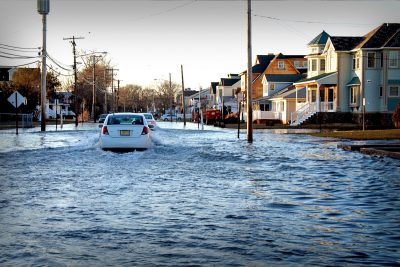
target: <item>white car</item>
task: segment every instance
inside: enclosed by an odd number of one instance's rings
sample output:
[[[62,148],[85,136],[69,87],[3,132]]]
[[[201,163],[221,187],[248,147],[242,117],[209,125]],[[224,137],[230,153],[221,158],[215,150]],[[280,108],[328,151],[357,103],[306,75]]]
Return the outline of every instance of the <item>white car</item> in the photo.
[[[143,150],[149,148],[151,144],[150,130],[146,119],[143,114],[131,113],[114,113],[108,115],[105,120],[101,129],[100,138],[100,146],[103,150],[122,149],[132,149]]]
[[[153,130],[155,129],[157,125],[156,121],[151,113],[142,113],[146,119],[148,123],[149,128]]]

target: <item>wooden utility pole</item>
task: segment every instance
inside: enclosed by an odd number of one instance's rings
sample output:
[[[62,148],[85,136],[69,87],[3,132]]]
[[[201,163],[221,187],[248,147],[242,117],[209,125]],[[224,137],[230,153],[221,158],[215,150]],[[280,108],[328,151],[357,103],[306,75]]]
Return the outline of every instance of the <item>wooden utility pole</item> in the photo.
[[[171,73],[169,73],[169,90],[171,95],[170,98],[170,119],[172,123],[172,109],[173,101],[172,86],[171,77]]]
[[[184,80],[183,69],[183,65],[181,65],[181,69],[182,83],[182,102],[183,112],[183,116],[184,126],[186,126],[186,116],[185,103],[184,86]]]
[[[247,71],[247,139],[248,143],[252,143],[253,141],[253,127],[252,122],[253,124],[252,107],[252,52],[251,31],[251,0],[247,0],[248,6],[247,26],[247,51],[248,59],[247,57],[248,62]]]
[[[77,71],[76,52],[76,44],[75,40],[78,39],[84,39],[84,37],[77,37],[73,36],[69,38],[63,38],[63,40],[73,40],[71,41],[70,41],[73,47],[74,65],[73,64],[74,74],[74,92],[75,100],[74,98],[75,106],[75,127],[79,126],[78,125],[78,115],[79,107],[77,91]],[[82,111],[82,122],[83,120],[83,109]]]

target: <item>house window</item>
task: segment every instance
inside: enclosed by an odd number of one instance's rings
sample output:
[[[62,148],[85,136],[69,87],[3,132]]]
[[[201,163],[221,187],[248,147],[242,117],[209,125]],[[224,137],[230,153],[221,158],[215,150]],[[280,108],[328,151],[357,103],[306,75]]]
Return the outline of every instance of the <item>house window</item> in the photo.
[[[273,91],[274,89],[275,91],[275,84],[274,83],[270,83],[269,86],[269,90]]]
[[[354,54],[353,57],[353,70],[359,69],[359,62],[360,64],[359,56],[358,54]]]
[[[313,71],[317,71],[317,60],[315,59],[313,59],[311,63],[312,64],[311,69]]]
[[[399,97],[400,95],[400,93],[399,86],[390,86],[389,89],[389,97]]]
[[[397,51],[389,51],[389,68],[397,68],[398,66],[399,56],[399,52]]]
[[[375,68],[375,53],[373,52],[368,52],[367,55],[367,68]]]
[[[383,95],[383,88],[384,87],[380,86],[379,91],[379,96],[382,97]]]
[[[278,69],[285,69],[284,61],[278,61]]]
[[[359,93],[359,86],[354,86],[350,87],[350,105],[352,106],[356,106],[358,105]]]
[[[307,68],[308,64],[308,62],[307,61],[303,61],[303,67],[306,68]]]
[[[321,59],[320,62],[320,71],[325,71],[325,59]]]
[[[295,68],[300,68],[301,67],[300,62],[301,61],[294,61],[294,64]]]

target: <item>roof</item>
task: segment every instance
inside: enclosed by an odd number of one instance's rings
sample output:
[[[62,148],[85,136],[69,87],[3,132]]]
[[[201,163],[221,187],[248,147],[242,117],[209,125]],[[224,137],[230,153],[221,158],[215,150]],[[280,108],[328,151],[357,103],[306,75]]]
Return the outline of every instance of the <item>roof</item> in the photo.
[[[359,77],[356,76],[352,78],[346,85],[347,86],[356,85],[360,85],[361,83]]]
[[[400,23],[385,23],[371,31],[364,36],[365,37],[364,41],[359,44],[356,48],[377,48],[388,47],[389,44],[392,48],[394,44],[400,42],[398,38],[399,38]],[[387,43],[391,40],[390,44]],[[393,37],[397,37],[395,38],[393,40]]]
[[[388,41],[384,46],[385,47],[389,47],[393,48],[396,47],[400,47],[400,30],[398,30]]]
[[[324,31],[322,32],[311,41],[308,44],[309,46],[314,45],[322,45],[326,44],[327,41],[330,36]]]
[[[216,95],[216,88],[219,83],[220,82],[211,82],[211,86],[210,87],[214,95],[215,93]]]
[[[224,86],[231,86],[238,82],[238,81],[242,79],[238,78],[221,78],[220,83],[219,81],[219,85]]]
[[[359,43],[363,41],[365,37],[345,37],[335,36],[331,36],[330,39],[336,51],[349,51],[354,49]]]
[[[276,57],[276,59],[290,59],[299,58],[303,58],[306,56],[304,55],[284,55],[281,53],[279,53]]]
[[[265,65],[267,67],[275,56],[274,54],[271,54],[267,55],[258,55],[256,56],[257,60],[260,63],[258,64]]]
[[[287,98],[293,99],[291,98],[296,98],[296,89],[294,88],[289,88],[289,89],[284,91],[280,91],[276,94],[271,97],[270,99],[280,98],[289,99]],[[304,87],[300,89],[297,89],[297,98],[306,98],[306,88]]]
[[[264,76],[267,81],[270,82],[288,82],[292,83],[301,80],[302,76],[301,74],[265,74]]]
[[[303,79],[295,83],[301,83],[311,81],[316,81],[324,78],[337,73],[338,72],[329,72],[331,73],[326,73],[316,76],[308,78]]]

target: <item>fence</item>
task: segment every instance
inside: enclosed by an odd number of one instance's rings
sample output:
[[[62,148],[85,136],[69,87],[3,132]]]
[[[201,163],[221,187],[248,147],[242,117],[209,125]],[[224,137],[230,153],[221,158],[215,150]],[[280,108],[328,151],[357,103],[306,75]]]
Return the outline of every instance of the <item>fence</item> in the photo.
[[[15,126],[16,124],[16,114],[14,113],[0,113],[0,125],[5,126]],[[18,126],[22,128],[26,128],[33,127],[33,115],[31,114],[18,114]]]

